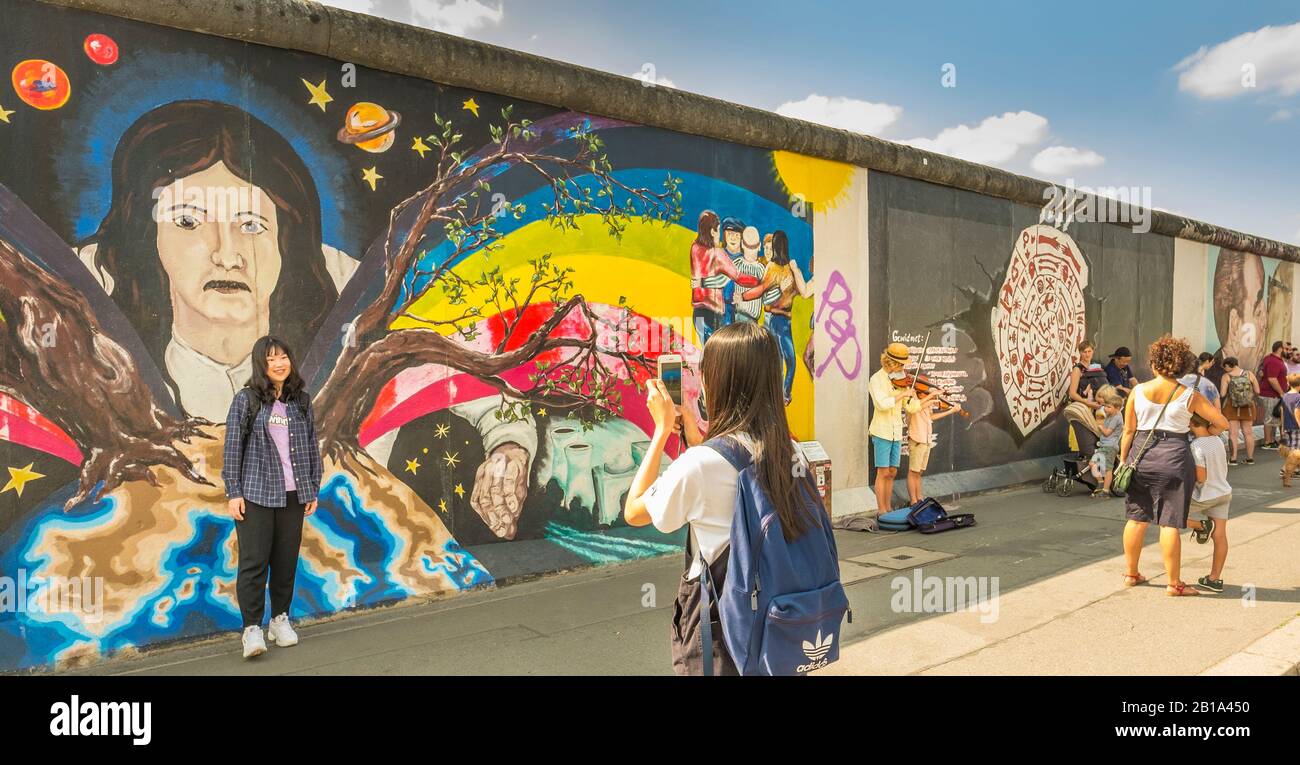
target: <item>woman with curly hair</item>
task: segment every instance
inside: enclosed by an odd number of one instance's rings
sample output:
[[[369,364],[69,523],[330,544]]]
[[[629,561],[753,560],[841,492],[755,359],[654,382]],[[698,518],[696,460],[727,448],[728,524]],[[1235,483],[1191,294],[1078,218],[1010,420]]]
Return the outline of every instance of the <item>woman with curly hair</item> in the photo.
[[[1120,446],[1119,465],[1135,464],[1126,500],[1126,524],[1123,540],[1127,569],[1124,579],[1125,586],[1133,586],[1148,581],[1139,573],[1138,566],[1147,526],[1154,520],[1160,527],[1160,541],[1167,577],[1166,595],[1174,596],[1197,595],[1198,591],[1187,586],[1180,578],[1181,546],[1180,531],[1186,527],[1192,495],[1196,482],[1196,469],[1188,437],[1192,415],[1196,414],[1209,423],[1209,434],[1217,435],[1227,428],[1227,421],[1218,408],[1197,391],[1179,384],[1178,378],[1183,374],[1190,348],[1185,340],[1165,334],[1149,346],[1149,364],[1156,377],[1135,387],[1125,406],[1124,431]]]

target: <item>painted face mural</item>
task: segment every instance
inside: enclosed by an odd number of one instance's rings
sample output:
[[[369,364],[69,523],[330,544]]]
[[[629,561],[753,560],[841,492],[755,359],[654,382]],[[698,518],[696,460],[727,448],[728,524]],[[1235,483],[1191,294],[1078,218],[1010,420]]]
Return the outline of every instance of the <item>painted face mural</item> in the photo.
[[[792,431],[812,439],[812,378],[794,357],[810,345],[811,218],[791,211],[788,169],[801,167],[799,158],[701,139],[376,72],[363,72],[342,98],[338,63],[287,51],[251,51],[239,43],[24,3],[11,29],[50,29],[35,55],[59,65],[60,83],[76,83],[53,110],[36,87],[0,127],[0,403],[0,454],[10,478],[0,493],[0,571],[14,580],[0,590],[0,670],[93,658],[115,649],[239,628],[235,592],[236,541],[220,481],[222,432],[230,400],[248,377],[253,339],[270,332],[289,342],[312,395],[325,463],[319,510],[305,523],[294,618],[471,588],[539,573],[676,552],[679,539],[622,523],[621,504],[653,430],[641,389],[664,351],[688,358],[682,388],[698,408],[698,321],[760,320],[781,337]],[[743,273],[720,241],[722,215],[773,238],[766,264],[748,259]],[[114,60],[84,52],[87,38],[113,40]],[[349,106],[374,106],[375,120],[349,117]],[[27,50],[11,41],[0,30],[0,50]],[[82,593],[75,608],[60,594]]]
[[[1086,317],[1083,293],[1088,283],[1088,266],[1073,239],[1061,231],[1041,224],[1024,229],[1017,241],[990,319],[1004,394],[1012,419],[1023,435],[1031,432],[1056,410],[1066,394],[1076,347],[1086,336]]]
[[[1237,357],[1241,368],[1254,371],[1267,351],[1272,339],[1267,333],[1274,328],[1269,326],[1269,277],[1264,260],[1258,255],[1212,248],[1210,265],[1212,278],[1210,284],[1214,333],[1208,336],[1218,338],[1220,358]],[[1270,261],[1268,265],[1276,268],[1277,261]]]

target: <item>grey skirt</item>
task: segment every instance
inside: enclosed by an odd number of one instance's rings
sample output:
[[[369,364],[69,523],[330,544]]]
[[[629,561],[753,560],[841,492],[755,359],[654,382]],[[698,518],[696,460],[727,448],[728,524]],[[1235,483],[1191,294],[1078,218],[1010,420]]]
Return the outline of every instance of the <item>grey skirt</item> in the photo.
[[[1131,520],[1145,522],[1181,529],[1186,528],[1192,494],[1196,480],[1196,469],[1187,434],[1156,430],[1145,453],[1141,453],[1128,490],[1126,501],[1126,517]],[[1137,431],[1130,445],[1131,450],[1140,450],[1152,431]],[[1130,451],[1130,460],[1135,455]]]

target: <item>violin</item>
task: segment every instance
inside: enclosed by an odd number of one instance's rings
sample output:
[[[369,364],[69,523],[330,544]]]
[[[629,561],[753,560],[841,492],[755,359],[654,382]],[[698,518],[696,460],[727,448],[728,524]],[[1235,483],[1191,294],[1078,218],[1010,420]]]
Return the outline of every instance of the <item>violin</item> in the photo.
[[[955,405],[942,395],[942,387],[925,376],[918,374],[908,373],[901,378],[891,380],[896,388],[913,388],[918,395],[923,397],[932,393],[938,394],[934,399],[938,404],[938,411],[946,411]],[[969,417],[970,413],[964,409],[957,412],[961,417]]]

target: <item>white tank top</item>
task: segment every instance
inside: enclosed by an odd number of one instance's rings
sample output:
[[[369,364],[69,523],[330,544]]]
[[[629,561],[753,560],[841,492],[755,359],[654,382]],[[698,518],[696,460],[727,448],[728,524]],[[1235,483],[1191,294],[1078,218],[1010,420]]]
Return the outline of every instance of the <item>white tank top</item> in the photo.
[[[1156,429],[1184,433],[1188,432],[1192,414],[1188,408],[1193,390],[1181,386],[1161,418],[1160,413],[1164,405],[1163,400],[1158,403],[1150,400],[1146,397],[1147,384],[1142,384],[1133,391],[1134,401],[1134,410],[1138,431]],[[1155,422],[1159,416],[1159,423]]]

